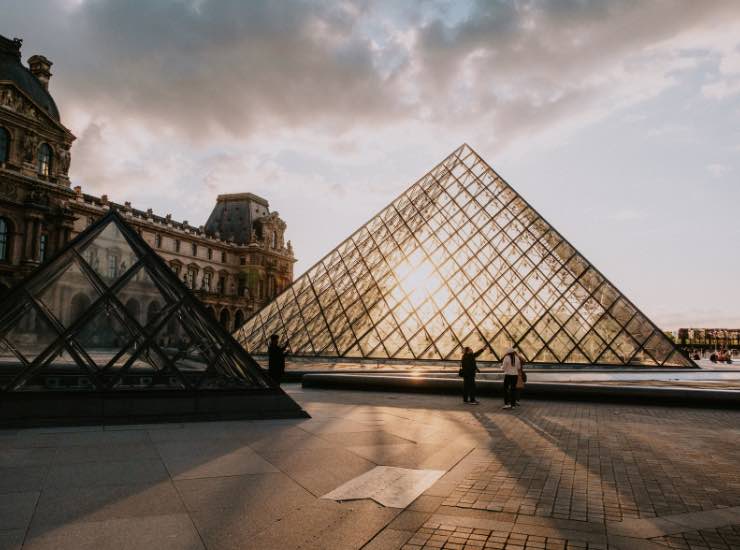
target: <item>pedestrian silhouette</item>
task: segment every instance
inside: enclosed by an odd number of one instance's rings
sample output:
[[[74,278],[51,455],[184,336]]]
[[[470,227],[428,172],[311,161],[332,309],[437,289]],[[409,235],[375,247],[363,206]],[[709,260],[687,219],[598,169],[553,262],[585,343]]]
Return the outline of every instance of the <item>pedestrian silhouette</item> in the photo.
[[[476,385],[475,380],[476,374],[479,370],[476,363],[476,358],[485,350],[485,346],[476,352],[469,347],[464,347],[459,374],[463,379],[463,401],[468,404],[477,405],[478,403],[475,396],[476,390]]]
[[[285,358],[287,354],[286,351],[289,345],[287,341],[282,345],[279,344],[278,334],[272,334],[268,346],[268,371],[270,376],[278,386],[280,386],[285,369]]]
[[[504,375],[503,387],[504,393],[504,409],[509,409],[518,406],[518,387],[521,376],[522,384],[527,380],[523,370],[522,361],[519,355],[512,347],[506,350],[502,363],[502,368]]]

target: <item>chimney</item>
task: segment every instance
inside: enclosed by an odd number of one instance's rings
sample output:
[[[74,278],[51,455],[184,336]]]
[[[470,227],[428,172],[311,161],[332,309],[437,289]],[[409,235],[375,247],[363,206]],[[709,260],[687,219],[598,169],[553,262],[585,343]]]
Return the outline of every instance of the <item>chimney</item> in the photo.
[[[47,91],[48,89],[48,84],[51,76],[50,67],[52,66],[52,62],[48,60],[45,56],[39,55],[34,55],[29,58],[28,61],[30,71]]]

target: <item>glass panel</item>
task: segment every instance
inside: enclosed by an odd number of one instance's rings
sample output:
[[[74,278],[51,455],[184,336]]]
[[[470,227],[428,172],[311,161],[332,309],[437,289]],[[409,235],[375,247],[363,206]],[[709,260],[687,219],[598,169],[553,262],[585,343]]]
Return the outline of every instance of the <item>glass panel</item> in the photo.
[[[579,342],[578,346],[590,360],[591,362],[595,362],[599,356],[604,350],[606,346],[602,340],[594,332],[590,332]]]
[[[98,299],[100,295],[74,259],[70,264],[60,272],[58,276],[37,294],[36,298],[45,305],[55,318],[65,327],[69,327]]]
[[[565,361],[566,363],[587,364],[591,362],[577,347],[568,356]]]
[[[6,343],[5,360],[11,363],[17,363],[14,355],[20,355],[28,362],[32,362],[58,338],[58,334],[44,316],[29,304],[25,304],[15,315],[15,318],[9,331],[5,333],[4,338]]]
[[[518,347],[528,361],[533,361],[534,359],[542,348],[544,344],[537,334],[533,331],[529,331],[526,335],[519,343]]]
[[[653,327],[643,316],[638,313],[628,324],[626,328],[627,331],[636,341],[640,345],[646,341],[653,331]]]
[[[558,358],[546,347],[541,350],[535,358],[533,362],[542,363],[546,363],[553,364],[559,362]]]
[[[683,355],[680,351],[677,350],[664,362],[664,366],[677,367],[689,367],[693,366],[690,360]]]
[[[490,340],[490,345],[498,359],[502,359],[507,349],[513,346],[512,338],[502,329],[494,338]]]
[[[605,342],[611,342],[619,332],[621,327],[619,325],[609,314],[605,314],[595,325],[594,329]]]
[[[574,346],[574,343],[564,330],[560,330],[549,343],[549,347],[558,358],[559,361],[564,361],[569,355]]]
[[[160,310],[165,304],[170,303],[170,300],[164,295],[160,291],[145,268],[141,267],[124,285],[116,294],[117,298],[124,306],[130,315],[142,326],[146,325],[150,320],[149,318],[154,314],[154,309]]]
[[[86,322],[75,336],[75,340],[98,368],[104,367],[135,337],[135,333],[122,322],[122,314],[111,305],[107,304],[98,308],[94,316]]]
[[[607,348],[605,352],[601,356],[598,361],[599,363],[603,364],[618,365],[622,364],[622,360],[610,349]]]
[[[138,260],[136,255],[115,223],[109,222],[101,232],[90,242],[80,247],[79,252],[90,266],[108,286],[112,285],[118,278]]]
[[[673,350],[673,345],[668,340],[666,336],[661,333],[656,331],[653,334],[644,345],[645,350],[659,363],[663,363],[671,353]]]
[[[638,348],[637,344],[626,332],[622,331],[610,345],[610,346],[622,360],[622,362],[627,363]]]

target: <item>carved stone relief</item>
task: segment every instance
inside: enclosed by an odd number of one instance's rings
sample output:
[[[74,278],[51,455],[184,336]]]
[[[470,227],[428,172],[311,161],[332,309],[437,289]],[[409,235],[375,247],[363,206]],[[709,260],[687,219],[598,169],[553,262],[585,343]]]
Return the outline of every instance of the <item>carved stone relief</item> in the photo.
[[[0,195],[6,198],[10,199],[14,199],[18,197],[19,193],[18,186],[14,183],[8,181],[4,182],[0,181]]]
[[[67,174],[70,166],[71,160],[71,156],[70,152],[68,148],[62,148],[58,151],[58,155],[61,171],[63,174]]]
[[[36,149],[38,142],[38,138],[33,134],[26,132],[23,139],[23,157],[26,162],[34,162]]]
[[[39,110],[30,102],[25,99],[22,95],[12,88],[5,86],[0,91],[0,106],[4,107],[20,114],[39,120],[43,120],[43,116]]]

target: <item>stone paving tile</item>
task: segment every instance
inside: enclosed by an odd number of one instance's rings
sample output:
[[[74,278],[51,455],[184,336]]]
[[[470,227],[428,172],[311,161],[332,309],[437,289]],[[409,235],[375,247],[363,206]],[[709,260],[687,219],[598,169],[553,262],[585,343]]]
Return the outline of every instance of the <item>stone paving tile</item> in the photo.
[[[30,491],[38,491],[42,489],[46,478],[48,474],[49,466],[43,465],[36,465],[34,466],[24,466],[8,468],[0,468],[0,493],[4,493]]]
[[[340,448],[327,448],[292,451],[261,451],[260,455],[282,472],[286,474],[317,497],[321,496],[331,491],[348,481],[372,469],[375,464],[355,454]]]
[[[211,440],[193,440],[161,442],[156,444],[159,453],[170,474],[173,479],[186,479],[240,475],[247,474],[277,472],[276,468],[262,458],[249,446],[233,441]]]
[[[40,495],[29,530],[29,536],[39,536],[46,532],[53,531],[71,523],[100,521],[127,518],[140,518],[158,515],[183,513],[185,510],[171,481],[167,480],[153,484],[147,483],[124,485],[80,487],[46,488]]]
[[[30,521],[39,496],[39,492],[23,492],[19,493],[0,494],[0,531],[18,529],[26,529]]]
[[[569,539],[532,535],[506,531],[501,531],[469,527],[455,526],[432,522],[428,522],[420,529],[402,546],[403,550],[546,550],[606,550],[607,546],[603,544],[590,542],[583,540]]]
[[[673,550],[705,550],[709,549],[726,550],[736,550],[740,549],[740,524],[736,525],[730,525],[714,529],[693,530],[667,536],[654,538],[650,540]]]
[[[600,548],[615,550],[680,549],[685,550],[740,549],[740,472],[737,455],[740,444],[740,411],[731,411],[589,403],[525,402],[521,410],[501,411],[498,400],[483,399],[479,408],[462,407],[458,397],[289,389],[290,393],[315,417],[311,420],[223,422],[85,429],[0,431],[0,505],[0,550],[7,548],[153,548],[290,548],[392,550],[400,548],[558,550]],[[374,467],[377,461],[448,470],[446,474],[403,512],[365,500],[337,503],[317,498]],[[15,504],[12,495],[26,495]]]
[[[25,529],[16,529],[12,530],[0,530],[0,550],[21,550],[25,535]]]
[[[53,530],[28,535],[23,545],[24,550],[60,550],[64,549],[85,550],[136,550],[140,549],[175,550],[203,550],[204,547],[188,515],[184,514],[171,514],[131,518],[113,519],[101,521],[68,523]]]
[[[630,518],[647,518],[740,505],[740,475],[736,455],[740,439],[730,432],[738,417],[737,413],[672,408],[669,414],[659,408],[536,403],[512,414],[486,413],[476,415],[476,421],[491,434],[488,456],[480,458],[475,468],[443,503],[448,506],[587,521],[620,521]]]

